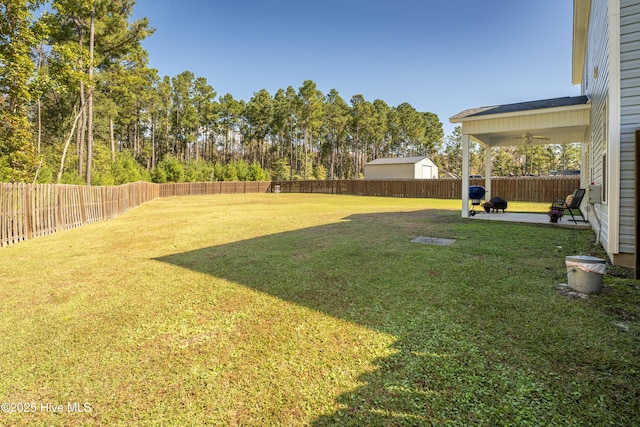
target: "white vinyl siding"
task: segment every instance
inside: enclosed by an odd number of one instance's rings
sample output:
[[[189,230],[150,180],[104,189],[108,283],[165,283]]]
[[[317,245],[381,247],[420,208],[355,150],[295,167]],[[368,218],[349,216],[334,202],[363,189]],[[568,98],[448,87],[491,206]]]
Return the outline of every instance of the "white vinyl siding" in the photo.
[[[438,168],[431,160],[425,157],[411,157],[407,158],[377,159],[365,164],[365,168],[364,179],[427,179],[438,178]],[[429,175],[425,175],[428,171]]]
[[[635,253],[635,217],[638,209],[635,200],[635,130],[640,129],[640,3],[636,0],[620,0],[620,54],[621,96],[620,155],[620,252]]]
[[[583,77],[583,89],[592,102],[591,111],[591,121],[588,152],[590,165],[586,165],[588,169],[586,179],[600,185],[604,184],[602,159],[604,154],[603,127],[604,122],[602,116],[607,99],[609,86],[608,13],[607,1],[592,1],[591,5],[587,41],[587,47]],[[601,225],[601,241],[606,249],[609,238],[609,211],[607,203],[594,205]]]
[[[389,165],[365,165],[365,179],[415,179],[415,165],[411,164],[393,164]]]

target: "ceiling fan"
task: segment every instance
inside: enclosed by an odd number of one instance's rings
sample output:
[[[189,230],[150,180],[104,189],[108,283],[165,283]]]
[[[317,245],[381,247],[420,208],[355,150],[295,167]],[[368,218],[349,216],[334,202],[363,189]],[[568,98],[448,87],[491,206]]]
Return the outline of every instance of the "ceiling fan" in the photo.
[[[535,140],[550,140],[550,138],[538,135],[534,135],[529,132],[525,133],[520,136],[516,136],[513,138],[522,139],[525,144],[530,144]]]

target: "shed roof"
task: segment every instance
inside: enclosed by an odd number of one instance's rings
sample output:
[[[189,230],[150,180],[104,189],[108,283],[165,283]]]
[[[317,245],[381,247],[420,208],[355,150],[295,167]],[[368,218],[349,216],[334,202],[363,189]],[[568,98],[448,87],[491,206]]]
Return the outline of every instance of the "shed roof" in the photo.
[[[370,161],[364,165],[372,165],[395,164],[415,164],[429,158],[426,156],[416,156],[414,157],[408,157],[386,158],[380,158]]]

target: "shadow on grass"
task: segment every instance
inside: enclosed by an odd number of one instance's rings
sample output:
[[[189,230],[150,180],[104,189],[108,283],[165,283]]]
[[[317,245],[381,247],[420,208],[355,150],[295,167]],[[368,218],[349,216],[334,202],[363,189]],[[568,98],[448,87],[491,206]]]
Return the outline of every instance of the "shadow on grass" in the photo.
[[[552,423],[562,410],[563,401],[544,388],[530,363],[527,345],[538,348],[526,334],[543,326],[527,319],[525,324],[519,311],[540,310],[525,315],[543,318],[546,307],[527,307],[528,280],[542,278],[552,284],[557,277],[557,268],[544,268],[539,256],[532,253],[528,265],[526,248],[517,255],[521,262],[504,260],[504,265],[498,265],[505,252],[486,249],[502,243],[517,230],[516,225],[486,224],[479,235],[474,236],[474,225],[460,220],[455,212],[436,210],[425,211],[351,215],[342,222],[265,236],[162,257],[157,260],[235,282],[277,297],[396,337],[393,355],[375,361],[377,369],[358,378],[364,386],[343,394],[337,401],[339,409],[332,414],[317,418],[312,425],[436,425],[448,423],[493,425],[521,421]],[[443,237],[459,240],[450,246],[423,245],[409,241],[418,236]],[[550,353],[539,365],[554,365],[565,356],[561,353]],[[481,274],[492,274],[494,282],[487,284],[481,280]],[[562,336],[547,337],[561,349]],[[513,343],[515,349],[505,350],[503,340]],[[544,229],[528,226],[537,235]]]

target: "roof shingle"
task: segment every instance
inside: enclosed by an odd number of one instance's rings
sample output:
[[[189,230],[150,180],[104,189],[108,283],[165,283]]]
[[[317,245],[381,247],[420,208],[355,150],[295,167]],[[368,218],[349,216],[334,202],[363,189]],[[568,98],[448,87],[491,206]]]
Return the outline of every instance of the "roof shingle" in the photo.
[[[465,118],[496,114],[511,113],[523,111],[527,111],[540,109],[553,108],[587,104],[589,100],[587,96],[583,95],[584,96],[565,97],[541,100],[518,103],[500,105],[468,109],[461,112],[451,117],[449,121],[455,122]]]

